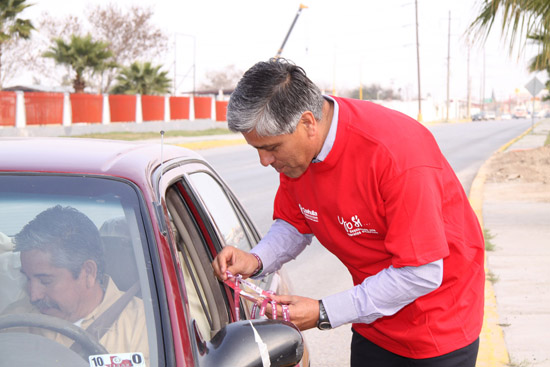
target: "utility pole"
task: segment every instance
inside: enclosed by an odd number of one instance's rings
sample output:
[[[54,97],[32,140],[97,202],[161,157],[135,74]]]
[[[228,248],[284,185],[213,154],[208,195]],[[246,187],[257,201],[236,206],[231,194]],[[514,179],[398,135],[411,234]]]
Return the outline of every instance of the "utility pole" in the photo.
[[[468,39],[467,63],[467,119],[471,119],[471,85],[470,66],[470,59],[471,43]]]
[[[483,66],[482,77],[481,96],[481,111],[484,112],[485,110],[485,88],[486,68],[486,57],[485,50],[483,50]]]
[[[418,116],[417,121],[422,122],[421,93],[421,88],[420,65],[419,42],[418,18],[418,2],[419,1],[415,0],[415,4],[416,34],[416,39],[417,61],[417,66],[418,88]]]
[[[449,122],[450,97],[450,50],[451,28],[451,11],[449,11],[448,30],[448,47],[447,68],[447,99],[446,118],[446,122]]]

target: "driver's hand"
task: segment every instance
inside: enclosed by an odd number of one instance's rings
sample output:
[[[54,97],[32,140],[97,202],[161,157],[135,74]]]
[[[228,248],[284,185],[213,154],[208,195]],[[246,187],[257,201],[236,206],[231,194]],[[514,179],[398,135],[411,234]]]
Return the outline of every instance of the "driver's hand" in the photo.
[[[258,261],[255,256],[232,246],[226,246],[216,257],[213,261],[212,265],[215,274],[220,280],[225,281],[227,278],[226,270],[233,274],[240,274],[245,279],[251,276],[258,266]]]

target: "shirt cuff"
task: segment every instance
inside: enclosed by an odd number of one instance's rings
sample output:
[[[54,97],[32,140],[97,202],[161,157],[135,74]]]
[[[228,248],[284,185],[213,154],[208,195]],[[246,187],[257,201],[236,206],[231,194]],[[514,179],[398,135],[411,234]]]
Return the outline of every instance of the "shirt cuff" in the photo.
[[[310,234],[302,234],[297,229],[287,222],[279,219],[277,219],[272,225],[268,232],[257,245],[250,252],[259,256],[263,265],[263,271],[254,278],[257,279],[263,277],[280,269],[284,263],[294,259],[303,251],[306,246],[310,244],[313,236]]]
[[[350,320],[355,320],[359,318],[355,308],[352,294],[353,292],[353,288],[348,290],[328,296],[322,299],[323,304],[327,313],[332,329],[350,322]]]

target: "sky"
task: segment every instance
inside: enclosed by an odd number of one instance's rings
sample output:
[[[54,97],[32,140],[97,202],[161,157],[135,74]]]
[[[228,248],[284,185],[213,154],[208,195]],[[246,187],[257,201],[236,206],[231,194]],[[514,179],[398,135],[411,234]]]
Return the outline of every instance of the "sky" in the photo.
[[[281,55],[303,67],[310,78],[328,93],[374,84],[397,91],[406,99],[416,97],[418,86],[414,0],[302,0],[307,7],[302,11]],[[256,62],[266,60],[274,56],[281,45],[299,8],[300,1],[288,0],[117,0],[116,4],[121,7],[136,5],[153,8],[154,13],[153,22],[170,37],[171,50],[161,62],[170,75],[176,76],[179,92],[193,90],[193,65],[198,86],[206,72],[222,70],[231,65],[244,72]],[[465,99],[467,94],[468,66],[468,49],[464,32],[475,17],[481,0],[418,0],[418,19],[420,62],[420,84],[423,97],[430,96],[439,101],[447,99],[448,60],[450,60],[449,89],[450,98]],[[527,50],[524,56],[509,52],[496,26],[485,45],[478,44],[471,47],[469,67],[472,100],[478,100],[484,90],[485,99],[494,94],[499,99],[508,99],[536,75],[526,72],[526,64],[535,53],[532,48]],[[31,19],[46,11],[53,16],[76,15],[83,18],[86,7],[92,4],[108,4],[110,0],[34,0],[24,14]],[[537,74],[540,80],[545,83],[547,75]],[[449,38],[449,14],[450,18],[450,43]]]

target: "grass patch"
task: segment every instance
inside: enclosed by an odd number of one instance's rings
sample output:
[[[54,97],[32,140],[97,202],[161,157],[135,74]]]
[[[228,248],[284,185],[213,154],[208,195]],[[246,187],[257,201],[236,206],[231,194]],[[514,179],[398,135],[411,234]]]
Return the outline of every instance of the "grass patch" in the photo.
[[[512,367],[528,367],[533,365],[529,362],[530,361],[525,360],[518,362],[511,360],[510,363],[507,364],[507,366]]]
[[[73,137],[82,138],[104,139],[121,140],[130,140],[128,141],[153,139],[160,138],[160,131],[156,132],[142,132],[120,131],[115,132],[95,133],[77,135]],[[222,128],[212,128],[214,129],[198,130],[181,130],[165,131],[164,137],[183,137],[206,136],[228,134],[232,133],[230,130]]]
[[[546,146],[550,145],[550,132],[547,136],[546,140],[545,141],[544,146]]]
[[[485,250],[488,251],[494,251],[495,249],[495,244],[491,241],[496,237],[492,234],[491,234],[489,229],[484,228],[483,230],[483,234],[485,242]]]
[[[490,283],[494,284],[498,282],[499,281],[499,277],[493,273],[493,272],[489,270],[486,274],[486,278]]]

